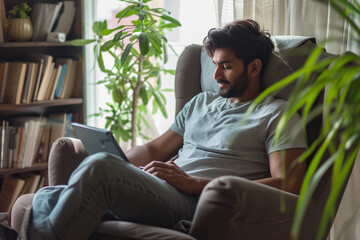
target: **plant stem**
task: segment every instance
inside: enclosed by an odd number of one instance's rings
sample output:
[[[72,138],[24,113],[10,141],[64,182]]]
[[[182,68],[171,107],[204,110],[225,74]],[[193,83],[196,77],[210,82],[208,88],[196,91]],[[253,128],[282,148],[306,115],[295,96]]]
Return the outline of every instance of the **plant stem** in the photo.
[[[141,87],[143,83],[142,78],[142,69],[143,57],[141,53],[139,56],[139,63],[138,67],[139,67],[138,71],[139,71],[137,82],[135,88],[132,90],[134,91],[132,105],[131,130],[132,132],[131,147],[135,147],[136,146],[137,130],[137,120],[138,104],[138,100],[140,92]]]

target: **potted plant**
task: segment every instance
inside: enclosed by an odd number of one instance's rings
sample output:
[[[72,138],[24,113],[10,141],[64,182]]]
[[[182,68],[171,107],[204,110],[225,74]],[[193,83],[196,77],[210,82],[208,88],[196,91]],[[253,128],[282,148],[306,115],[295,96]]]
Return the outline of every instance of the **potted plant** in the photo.
[[[7,13],[9,23],[8,24],[8,34],[11,41],[27,41],[31,39],[33,34],[33,27],[29,17],[29,13],[31,12],[31,8],[29,6],[26,2],[23,2],[17,5],[16,5],[10,10]]]
[[[319,136],[304,154],[300,157],[299,161],[303,161],[310,155],[314,156],[307,170],[300,193],[294,222],[292,230],[292,239],[297,239],[302,220],[315,189],[324,173],[328,170],[332,170],[332,186],[323,213],[316,239],[324,239],[328,225],[335,217],[334,210],[343,186],[346,182],[360,148],[360,93],[360,57],[350,52],[345,53],[339,56],[318,60],[324,48],[318,47],[312,53],[302,68],[266,89],[256,98],[248,111],[249,114],[268,94],[276,93],[290,84],[296,83],[293,91],[288,101],[288,107],[277,127],[276,136],[281,136],[283,127],[295,112],[302,110],[302,121],[304,126],[315,117],[321,115],[323,123]],[[332,8],[351,25],[354,31],[354,38],[360,41],[360,23],[353,20],[360,17],[360,5],[356,2],[337,0],[328,0]],[[317,99],[325,92],[324,101],[322,108],[314,107]],[[315,79],[311,79],[312,73],[319,73]]]
[[[96,21],[93,25],[93,31],[95,34],[95,39],[79,39],[73,40],[73,45],[82,45],[91,43],[95,43],[94,50],[100,70],[106,74],[105,79],[98,83],[104,83],[113,101],[107,104],[108,109],[101,109],[99,114],[105,115],[106,119],[106,128],[110,129],[118,140],[122,139],[126,142],[131,140],[131,145],[135,147],[138,134],[143,138],[147,138],[141,131],[142,122],[148,127],[145,115],[149,110],[149,105],[152,105],[152,113],[154,113],[159,109],[166,118],[167,114],[165,107],[165,98],[162,92],[160,74],[165,73],[174,74],[174,70],[165,69],[164,66],[167,61],[167,47],[171,47],[167,42],[165,35],[165,30],[171,30],[182,25],[176,19],[172,18],[166,10],[161,8],[150,8],[147,4],[151,0],[119,0],[128,3],[127,7],[115,15],[118,20],[119,26],[109,30],[106,21]],[[106,52],[112,59],[112,66],[105,65],[103,56]],[[131,17],[131,22],[126,22],[125,19]]]

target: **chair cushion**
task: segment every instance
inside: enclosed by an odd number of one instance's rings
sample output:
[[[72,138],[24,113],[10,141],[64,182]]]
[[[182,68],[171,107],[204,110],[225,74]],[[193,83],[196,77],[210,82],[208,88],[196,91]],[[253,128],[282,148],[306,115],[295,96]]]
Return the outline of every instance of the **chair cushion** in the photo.
[[[94,233],[91,238],[93,240],[101,240],[124,239],[136,239],[159,240],[193,240],[196,239],[184,233],[169,229],[134,223],[121,221],[106,221],[101,223]]]

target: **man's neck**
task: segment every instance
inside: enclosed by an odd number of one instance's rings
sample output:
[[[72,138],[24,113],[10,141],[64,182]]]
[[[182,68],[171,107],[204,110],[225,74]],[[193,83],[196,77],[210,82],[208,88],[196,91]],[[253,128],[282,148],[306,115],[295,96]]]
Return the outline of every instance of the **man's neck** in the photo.
[[[252,85],[249,85],[249,87],[241,96],[237,97],[231,97],[227,99],[227,102],[232,103],[238,103],[247,102],[252,100],[256,98],[261,92],[261,88],[260,81],[256,81],[256,83]]]

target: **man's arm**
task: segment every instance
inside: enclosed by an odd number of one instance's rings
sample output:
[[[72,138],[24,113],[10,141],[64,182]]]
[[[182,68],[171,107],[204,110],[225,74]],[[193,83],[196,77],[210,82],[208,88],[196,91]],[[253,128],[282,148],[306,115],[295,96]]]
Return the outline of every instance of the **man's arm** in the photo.
[[[130,162],[136,166],[143,166],[144,170],[164,180],[184,193],[193,194],[200,194],[202,190],[211,179],[195,177],[193,177],[187,174],[172,161],[168,161],[175,156],[183,144],[183,137],[171,130],[168,130],[162,135],[146,144],[132,148],[126,154]]]
[[[269,154],[269,160],[271,176],[270,178],[256,180],[257,182],[293,193],[298,194],[305,174],[306,168],[305,162],[299,163],[296,159],[306,150],[303,148],[295,148],[281,151],[277,151]],[[285,177],[282,176],[285,169]],[[281,165],[284,163],[281,161],[284,161],[285,165]]]
[[[126,152],[126,156],[127,156],[130,162],[136,166],[145,166],[154,160],[164,162],[169,160],[176,155],[179,150],[183,144],[183,137],[171,130],[167,130],[166,132],[148,143],[140,146],[135,147]]]

